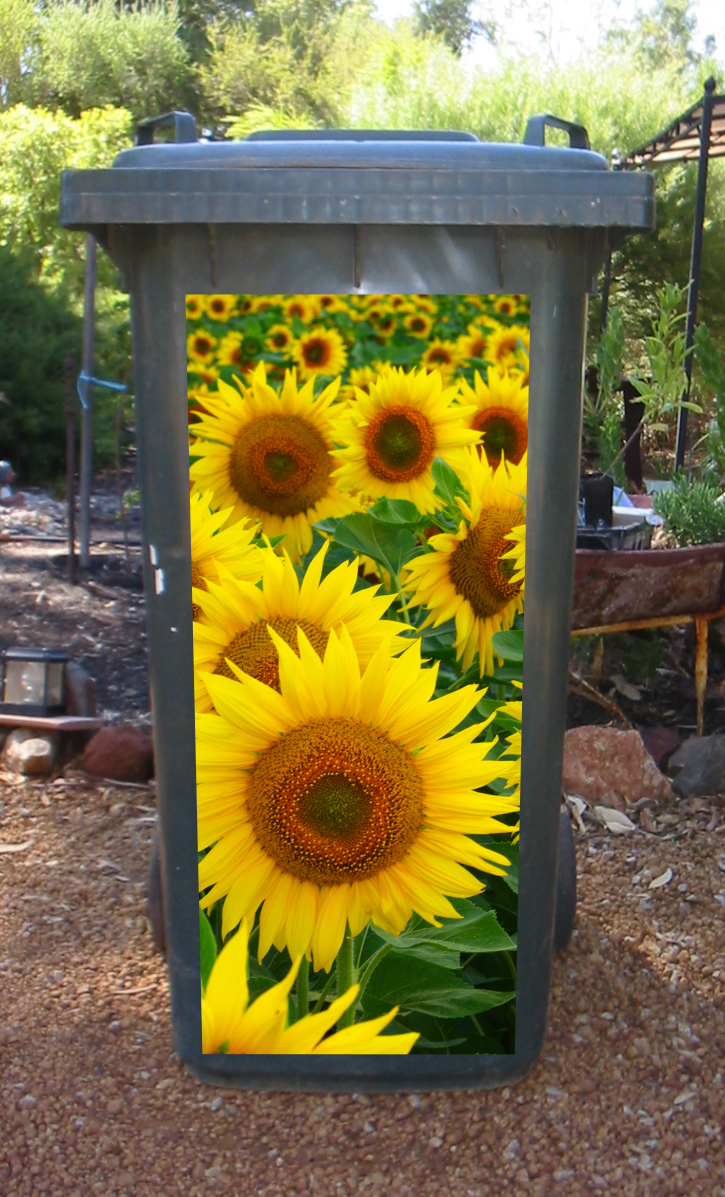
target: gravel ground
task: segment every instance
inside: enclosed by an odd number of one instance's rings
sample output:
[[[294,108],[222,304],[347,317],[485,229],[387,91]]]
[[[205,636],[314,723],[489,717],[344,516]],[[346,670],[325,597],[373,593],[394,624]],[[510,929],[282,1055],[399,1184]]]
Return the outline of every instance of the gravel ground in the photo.
[[[345,1196],[386,1192],[427,1197],[496,1197],[497,1193],[650,1195],[679,1194],[725,1197],[724,1123],[725,976],[725,800],[714,798],[652,809],[651,829],[610,838],[585,817],[586,834],[577,834],[579,908],[572,946],[555,961],[547,1043],[530,1076],[513,1088],[490,1092],[378,1097],[248,1093],[209,1088],[186,1076],[172,1049],[164,962],[153,950],[145,912],[144,884],[154,812],[154,790],[91,783],[72,768],[43,784],[10,776],[0,766],[0,1197],[232,1197]],[[103,719],[148,726],[142,594],[85,578],[83,586],[69,587],[48,560],[61,546],[0,543],[0,641],[67,646],[96,679]],[[39,518],[58,514],[39,505],[37,531],[48,533]],[[95,532],[111,542],[111,500],[107,527]],[[648,888],[670,868],[668,884]],[[8,514],[3,533],[16,527]]]
[[[657,810],[657,833],[639,831],[611,838],[594,830],[578,836],[580,902],[575,935],[569,951],[555,962],[547,1044],[529,1077],[511,1089],[480,1093],[362,1096],[239,1093],[207,1087],[187,1076],[172,1050],[164,963],[152,948],[144,907],[144,881],[154,804],[153,789],[91,784],[66,766],[65,777],[40,785],[0,771],[4,808],[0,824],[0,1102],[0,1193],[9,1197],[177,1197],[315,1194],[320,1197],[386,1192],[424,1197],[485,1197],[506,1192],[569,1195],[725,1194],[723,1146],[725,1031],[722,978],[725,967],[725,803],[715,798]],[[648,888],[669,866],[674,874],[667,885]]]

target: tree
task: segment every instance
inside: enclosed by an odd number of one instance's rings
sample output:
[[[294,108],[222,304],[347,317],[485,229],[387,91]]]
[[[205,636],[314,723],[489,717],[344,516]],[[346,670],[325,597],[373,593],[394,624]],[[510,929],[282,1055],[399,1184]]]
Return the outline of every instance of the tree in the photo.
[[[173,108],[194,106],[194,77],[186,49],[179,35],[179,18],[175,6],[156,0],[128,9],[117,6],[114,0],[55,0],[41,9],[37,36],[38,48],[24,90],[25,101],[51,108],[61,108],[75,118],[88,109],[111,105],[129,110],[137,120]]]
[[[605,41],[612,48],[627,48],[634,51],[646,69],[653,70],[675,66],[683,73],[700,61],[700,56],[693,50],[692,41],[697,21],[692,9],[691,0],[657,0],[650,12],[638,11],[631,29],[621,26],[616,26],[608,32]]]
[[[37,47],[38,29],[38,14],[31,0],[0,0],[0,88],[0,107],[9,107],[21,101],[25,94],[25,81]]]
[[[496,26],[494,20],[480,21],[474,18],[472,14],[473,4],[468,0],[414,0],[413,31],[422,37],[431,34],[442,38],[456,56],[460,57],[465,47],[469,46],[475,37],[483,35],[491,42],[495,42]]]

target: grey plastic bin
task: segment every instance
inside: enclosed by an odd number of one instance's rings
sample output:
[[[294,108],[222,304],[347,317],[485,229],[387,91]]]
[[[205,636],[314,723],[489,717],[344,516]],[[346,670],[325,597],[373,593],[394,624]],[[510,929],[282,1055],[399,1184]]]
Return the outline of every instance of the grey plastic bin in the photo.
[[[61,192],[61,224],[93,232],[121,269],[131,295],[140,477],[164,904],[174,1040],[178,1053],[196,1075],[217,1083],[260,1088],[378,1090],[492,1087],[523,1077],[543,1048],[552,948],[569,629],[579,477],[580,414],[587,297],[606,252],[628,235],[654,226],[653,180],[650,175],[610,171],[604,158],[589,150],[585,130],[548,117],[531,118],[524,145],[483,144],[469,134],[334,132],[262,135],[238,143],[197,143],[192,117],[177,113],[161,120],[175,125],[176,143],[153,145],[154,121],[141,126],[138,146],[120,154],[110,170],[65,172]],[[527,574],[516,1052],[508,1056],[205,1056],[201,1054],[198,907],[194,884],[197,864],[188,463],[185,297],[187,293],[523,293],[531,295],[531,356]],[[571,149],[544,146],[547,123],[569,130]]]

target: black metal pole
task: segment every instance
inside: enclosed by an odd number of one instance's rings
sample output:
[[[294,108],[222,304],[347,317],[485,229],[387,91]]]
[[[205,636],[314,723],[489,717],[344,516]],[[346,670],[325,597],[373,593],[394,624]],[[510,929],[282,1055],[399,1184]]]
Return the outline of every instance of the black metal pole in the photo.
[[[90,502],[92,483],[93,451],[93,388],[92,383],[85,381],[83,385],[83,406],[81,414],[81,443],[79,513],[80,564],[82,569],[88,569],[90,565]],[[94,315],[96,272],[96,238],[88,233],[86,240],[86,266],[85,283],[82,368],[87,377],[93,376],[94,342]]]
[[[604,333],[607,323],[612,271],[612,254],[610,250],[607,256],[604,271],[601,299],[600,328],[600,336]]]
[[[67,565],[68,580],[71,584],[75,584],[75,567],[76,563],[75,546],[75,426],[77,399],[75,384],[76,363],[74,356],[70,354],[65,357],[63,368],[64,378],[64,406],[66,418],[66,479],[67,501],[68,559]]]
[[[703,99],[695,215],[693,231],[689,289],[688,296],[685,350],[686,348],[685,368],[687,383],[683,399],[688,400],[691,392],[692,366],[692,353],[699,291],[708,168],[713,102],[716,83],[712,77],[705,82]],[[681,468],[684,463],[686,449],[688,412],[686,408],[680,408],[678,422],[675,458],[675,469]]]

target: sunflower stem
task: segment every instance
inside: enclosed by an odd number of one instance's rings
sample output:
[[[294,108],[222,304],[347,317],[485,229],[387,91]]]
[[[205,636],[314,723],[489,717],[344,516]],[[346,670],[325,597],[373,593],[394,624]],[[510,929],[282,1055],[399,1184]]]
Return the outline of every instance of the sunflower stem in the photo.
[[[517,980],[517,971],[516,966],[511,955],[508,951],[503,951],[502,954],[505,958],[506,964],[510,972],[515,984]]]
[[[333,984],[336,979],[336,971],[331,971],[329,978],[327,980],[313,1011],[315,1014],[320,1012]]]
[[[347,924],[343,941],[337,956],[337,998],[343,997],[354,983],[353,946],[353,938],[348,924]],[[342,1014],[337,1023],[337,1028],[341,1030],[354,1024],[356,1002],[354,1003]]]
[[[400,602],[400,611],[405,622],[410,626],[412,626],[411,620],[408,612],[406,608],[406,596],[403,592],[398,574],[391,575],[393,585],[398,593],[398,595]]]
[[[306,957],[303,956],[297,976],[296,995],[297,993],[297,1021],[305,1017],[309,1012],[309,963]]]

